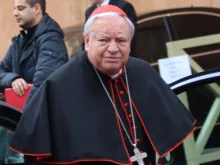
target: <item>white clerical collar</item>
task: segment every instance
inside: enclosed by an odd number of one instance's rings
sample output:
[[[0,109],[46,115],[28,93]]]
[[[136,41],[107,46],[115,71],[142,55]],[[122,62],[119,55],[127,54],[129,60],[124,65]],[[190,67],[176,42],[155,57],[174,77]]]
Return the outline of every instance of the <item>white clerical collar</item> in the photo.
[[[111,0],[104,0],[101,4],[97,5],[97,7],[104,6],[104,5],[108,5],[110,1]]]
[[[120,71],[116,74],[110,77],[113,79],[117,78],[122,72],[122,69],[120,69]]]

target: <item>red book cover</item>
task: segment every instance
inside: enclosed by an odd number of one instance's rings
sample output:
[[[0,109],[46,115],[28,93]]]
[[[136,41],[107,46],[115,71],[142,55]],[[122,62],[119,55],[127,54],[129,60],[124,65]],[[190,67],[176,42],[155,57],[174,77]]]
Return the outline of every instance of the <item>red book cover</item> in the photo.
[[[5,93],[6,103],[7,103],[19,109],[19,110],[23,110],[24,106],[30,91],[32,87],[32,84],[28,84],[28,87],[25,92],[24,95],[20,96],[16,94],[12,88],[9,88],[5,89]]]

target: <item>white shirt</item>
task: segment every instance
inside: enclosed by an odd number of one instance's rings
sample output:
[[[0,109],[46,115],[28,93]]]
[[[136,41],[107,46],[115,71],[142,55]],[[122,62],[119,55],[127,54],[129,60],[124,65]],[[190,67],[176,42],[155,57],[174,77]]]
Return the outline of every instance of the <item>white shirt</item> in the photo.
[[[101,4],[97,5],[97,7],[104,6],[104,5],[108,5],[110,1],[111,0],[104,0]]]

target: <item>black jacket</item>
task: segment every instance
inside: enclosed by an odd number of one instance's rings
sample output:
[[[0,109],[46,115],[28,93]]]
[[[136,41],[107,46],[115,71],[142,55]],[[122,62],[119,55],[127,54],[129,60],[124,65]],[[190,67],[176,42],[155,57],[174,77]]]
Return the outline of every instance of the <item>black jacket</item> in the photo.
[[[4,93],[4,89],[10,87],[13,80],[17,78],[23,78],[26,82],[31,83],[34,85],[30,94],[31,96],[36,90],[49,75],[55,70],[68,61],[68,56],[66,47],[63,38],[64,34],[60,27],[51,17],[46,14],[37,26],[32,38],[23,46],[25,38],[21,32],[17,37],[12,38],[12,43],[6,55],[3,60],[0,64],[0,91]]]
[[[109,4],[112,5],[116,6],[120,8],[126,13],[128,17],[135,26],[136,26],[137,20],[137,18],[135,10],[133,6],[129,2],[122,0],[110,0]],[[97,8],[97,5],[94,5],[90,7],[86,10],[85,15],[85,23],[93,11]],[[134,36],[131,44],[131,56],[135,56],[135,48],[136,36]],[[84,42],[82,45],[82,50],[86,50],[84,48]]]

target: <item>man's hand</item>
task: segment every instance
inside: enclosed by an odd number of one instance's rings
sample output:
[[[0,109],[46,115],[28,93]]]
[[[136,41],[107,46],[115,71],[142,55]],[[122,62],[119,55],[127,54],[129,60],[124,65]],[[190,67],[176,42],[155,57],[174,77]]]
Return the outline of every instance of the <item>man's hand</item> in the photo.
[[[19,79],[15,79],[12,83],[13,84],[11,84],[13,89],[17,95],[22,96],[27,88],[27,84],[25,80],[21,78],[17,78]]]

